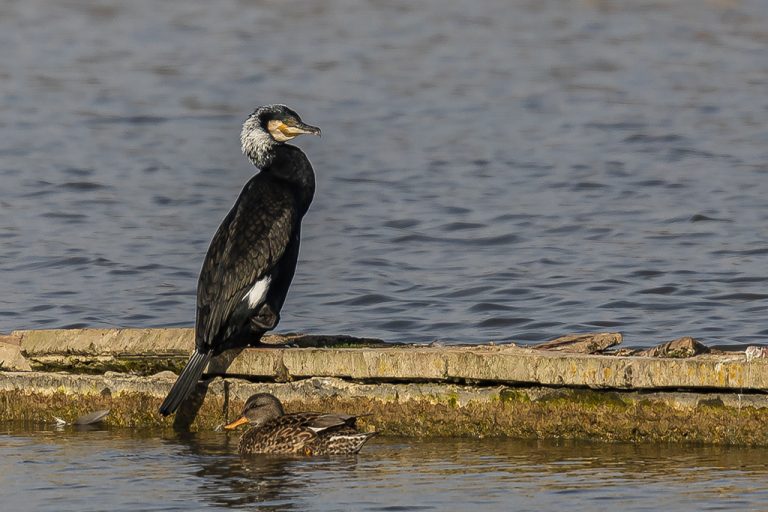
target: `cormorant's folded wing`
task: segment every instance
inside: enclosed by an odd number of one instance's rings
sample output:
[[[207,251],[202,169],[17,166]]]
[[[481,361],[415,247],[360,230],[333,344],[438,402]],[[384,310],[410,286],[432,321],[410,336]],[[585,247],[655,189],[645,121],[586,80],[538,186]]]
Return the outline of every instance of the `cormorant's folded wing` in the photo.
[[[207,345],[232,333],[225,333],[229,320],[253,285],[270,272],[283,255],[294,231],[297,220],[293,199],[287,189],[278,186],[272,181],[260,174],[252,178],[244,188],[239,198],[218,229],[211,243],[202,268],[198,284],[197,296],[196,343]]]

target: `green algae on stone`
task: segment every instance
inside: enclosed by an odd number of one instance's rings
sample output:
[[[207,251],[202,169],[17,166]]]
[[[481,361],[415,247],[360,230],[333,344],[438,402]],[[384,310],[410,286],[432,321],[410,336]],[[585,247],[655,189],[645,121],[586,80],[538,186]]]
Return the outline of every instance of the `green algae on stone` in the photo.
[[[122,357],[106,356],[99,357],[91,356],[68,355],[62,356],[28,357],[28,361],[33,371],[50,372],[66,372],[75,374],[96,375],[103,374],[110,371],[114,372],[138,375],[152,375],[162,371],[172,371],[179,374],[188,360],[183,357],[167,357],[149,356],[145,357],[129,356]]]
[[[106,426],[139,428],[156,427],[173,427],[174,417],[166,418],[159,415],[157,409],[161,401],[155,397],[140,393],[121,393],[116,396],[105,394],[74,395],[61,391],[51,394],[33,393],[21,394],[0,390],[0,421],[19,421],[43,423],[52,423],[54,416],[69,420],[94,410],[109,409],[111,413],[103,420]],[[214,399],[206,402],[200,410],[190,428],[194,430],[210,430],[223,423],[223,401]]]
[[[498,395],[498,399],[502,402],[530,402],[531,400],[530,396],[526,393],[513,388],[505,388],[500,391]]]
[[[215,378],[200,386],[208,392],[189,402],[186,413],[163,419],[156,411],[174,378],[166,374],[144,377],[115,374],[96,376],[26,372],[0,373],[0,420],[49,421],[55,416],[70,419],[94,410],[112,409],[106,424],[123,427],[172,427],[196,430],[209,430],[239,415],[245,398],[256,392],[269,392],[279,396],[289,411],[315,411],[344,412],[360,416],[362,430],[375,430],[387,435],[415,437],[505,437],[539,439],[547,438],[633,442],[690,442],[715,444],[768,445],[768,398],[763,395],[743,395],[663,392],[649,393],[541,387],[478,387],[441,384],[363,384],[331,378],[318,378],[282,383],[256,383],[234,378]]]

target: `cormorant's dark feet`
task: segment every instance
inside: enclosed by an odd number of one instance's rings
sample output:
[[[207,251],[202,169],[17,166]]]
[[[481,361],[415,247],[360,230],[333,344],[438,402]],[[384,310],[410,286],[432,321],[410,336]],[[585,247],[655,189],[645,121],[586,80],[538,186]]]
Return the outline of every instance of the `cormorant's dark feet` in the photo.
[[[265,331],[272,330],[278,323],[280,318],[279,313],[276,313],[268,304],[264,304],[257,315],[251,319],[251,329],[257,331]]]

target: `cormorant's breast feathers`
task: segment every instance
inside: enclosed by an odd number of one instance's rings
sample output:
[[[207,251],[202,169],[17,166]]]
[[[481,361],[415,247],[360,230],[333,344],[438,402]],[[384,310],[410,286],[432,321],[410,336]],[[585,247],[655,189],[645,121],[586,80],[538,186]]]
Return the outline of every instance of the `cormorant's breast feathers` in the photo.
[[[263,172],[253,177],[245,186],[237,201],[222,223],[214,236],[205,259],[198,283],[197,300],[197,340],[209,345],[219,337],[229,318],[254,284],[268,275],[283,255],[294,233],[299,219],[294,196],[288,186]]]
[[[262,170],[262,174],[267,173],[271,176],[290,185],[297,195],[299,212],[299,216],[304,216],[312,200],[315,189],[315,177],[313,169],[307,157],[298,147],[286,144],[280,146],[273,151],[271,163]]]

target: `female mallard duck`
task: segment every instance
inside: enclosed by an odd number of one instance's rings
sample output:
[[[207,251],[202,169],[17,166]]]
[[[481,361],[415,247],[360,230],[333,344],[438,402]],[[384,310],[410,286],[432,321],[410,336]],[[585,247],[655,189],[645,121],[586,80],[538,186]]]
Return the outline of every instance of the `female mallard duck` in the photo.
[[[240,418],[224,427],[231,430],[247,422],[253,426],[243,434],[239,443],[239,453],[244,454],[287,454],[322,455],[353,454],[358,452],[368,439],[374,436],[377,432],[367,433],[358,432],[355,428],[356,417],[352,415],[317,413],[309,412],[286,414],[280,401],[273,395],[266,393],[253,394],[247,401]]]

